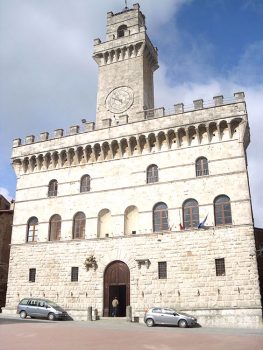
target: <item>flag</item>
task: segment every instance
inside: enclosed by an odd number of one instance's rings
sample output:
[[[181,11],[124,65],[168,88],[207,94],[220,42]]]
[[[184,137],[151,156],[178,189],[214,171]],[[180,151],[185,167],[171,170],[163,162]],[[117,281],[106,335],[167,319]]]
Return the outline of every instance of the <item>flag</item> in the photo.
[[[207,219],[208,215],[208,213],[205,218],[202,222],[199,223],[198,228],[198,229],[203,228],[206,226],[204,225]]]

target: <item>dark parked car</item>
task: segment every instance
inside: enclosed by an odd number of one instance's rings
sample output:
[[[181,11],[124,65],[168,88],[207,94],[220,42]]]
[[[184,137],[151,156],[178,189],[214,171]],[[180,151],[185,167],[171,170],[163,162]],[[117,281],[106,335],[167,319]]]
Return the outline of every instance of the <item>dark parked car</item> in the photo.
[[[178,312],[176,310],[167,308],[151,308],[146,312],[144,317],[144,321],[148,327],[151,327],[155,325],[174,325],[183,328],[184,328],[197,325],[197,319],[193,316]]]
[[[70,317],[69,316],[65,310],[64,310],[59,306],[55,303],[51,301],[46,299],[34,298],[25,298],[20,301],[20,302],[17,307],[17,312],[20,316],[22,318],[27,318],[25,317],[29,316],[32,318],[46,318],[50,320],[63,319],[67,319]]]

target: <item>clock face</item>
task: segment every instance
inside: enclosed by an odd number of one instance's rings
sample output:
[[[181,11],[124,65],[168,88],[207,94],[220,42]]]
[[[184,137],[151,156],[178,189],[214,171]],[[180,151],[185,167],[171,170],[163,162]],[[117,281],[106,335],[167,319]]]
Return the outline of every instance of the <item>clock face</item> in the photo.
[[[110,92],[106,99],[106,105],[107,109],[113,113],[122,113],[130,108],[133,103],[133,99],[134,95],[132,89],[128,87],[123,86],[121,87],[116,88]]]

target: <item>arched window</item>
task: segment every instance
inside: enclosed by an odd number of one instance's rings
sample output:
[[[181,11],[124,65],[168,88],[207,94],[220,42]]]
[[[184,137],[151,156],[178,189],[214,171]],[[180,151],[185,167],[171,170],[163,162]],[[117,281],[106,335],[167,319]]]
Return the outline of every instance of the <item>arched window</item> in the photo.
[[[57,196],[58,184],[57,180],[52,180],[49,182],[48,193],[48,197],[52,197]]]
[[[201,157],[196,160],[196,176],[202,176],[209,175],[208,162],[207,158],[203,157]]]
[[[124,37],[125,33],[125,30],[127,30],[127,25],[121,25],[117,30],[117,38]]]
[[[27,242],[36,242],[38,237],[38,219],[36,217],[32,217],[28,220],[27,229]]]
[[[156,232],[162,231],[164,230],[168,230],[168,208],[166,204],[164,203],[158,203],[154,206],[153,211],[153,231]]]
[[[76,213],[73,220],[73,239],[80,239],[85,237],[85,232],[86,218],[84,213],[80,212]]]
[[[60,239],[61,229],[61,216],[56,214],[50,218],[49,227],[49,240],[52,241],[58,240]]]
[[[82,176],[80,183],[80,192],[89,192],[90,190],[90,177],[89,175],[86,175]]]
[[[158,182],[159,178],[158,177],[158,169],[157,165],[150,165],[149,167],[148,165],[147,172],[147,183],[153,183]]]
[[[185,229],[196,228],[198,227],[199,223],[199,209],[198,202],[194,199],[189,199],[185,201],[183,205],[183,225]]]
[[[219,195],[221,196],[216,197],[214,201],[214,208],[215,224],[216,226],[223,225],[232,224],[232,220],[231,207],[230,199],[228,196],[224,195]]]

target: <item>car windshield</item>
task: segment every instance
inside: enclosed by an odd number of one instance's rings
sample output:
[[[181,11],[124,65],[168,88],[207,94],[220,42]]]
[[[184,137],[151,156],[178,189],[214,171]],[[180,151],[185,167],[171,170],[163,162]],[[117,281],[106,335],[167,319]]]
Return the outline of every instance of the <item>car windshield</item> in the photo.
[[[47,304],[50,306],[55,307],[53,308],[57,308],[60,306],[55,303],[49,300],[47,300]]]

